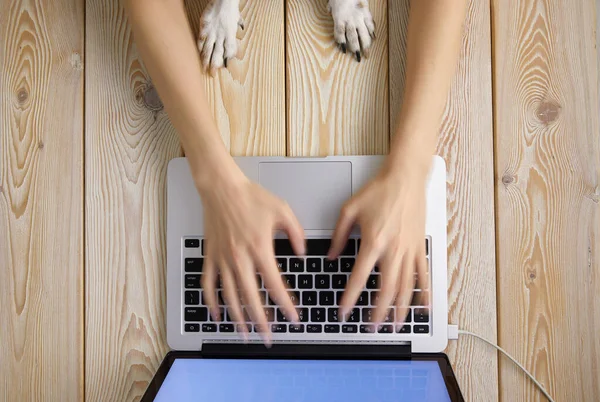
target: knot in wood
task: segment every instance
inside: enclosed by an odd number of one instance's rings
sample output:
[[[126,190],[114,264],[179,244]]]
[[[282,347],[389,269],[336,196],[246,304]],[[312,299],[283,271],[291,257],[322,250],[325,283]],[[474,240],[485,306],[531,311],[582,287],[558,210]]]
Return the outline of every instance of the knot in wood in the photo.
[[[560,105],[552,102],[542,102],[539,106],[536,111],[536,116],[544,125],[548,125],[553,122],[557,119],[561,109]]]
[[[143,96],[143,102],[146,108],[153,111],[159,111],[163,109],[163,105],[154,86],[150,85],[145,88]]]
[[[19,103],[19,104],[23,104],[27,101],[28,97],[28,92],[23,88],[22,88],[18,90],[17,95],[17,99]]]

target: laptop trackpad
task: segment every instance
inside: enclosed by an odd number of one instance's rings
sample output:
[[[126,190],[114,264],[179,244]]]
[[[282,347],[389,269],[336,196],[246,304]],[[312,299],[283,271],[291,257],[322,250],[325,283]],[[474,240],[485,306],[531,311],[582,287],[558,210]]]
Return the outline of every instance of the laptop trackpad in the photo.
[[[352,191],[352,167],[351,162],[261,162],[259,166],[259,183],[273,193],[288,202],[301,224],[305,230],[333,230],[335,226],[341,208],[345,201],[351,197]]]

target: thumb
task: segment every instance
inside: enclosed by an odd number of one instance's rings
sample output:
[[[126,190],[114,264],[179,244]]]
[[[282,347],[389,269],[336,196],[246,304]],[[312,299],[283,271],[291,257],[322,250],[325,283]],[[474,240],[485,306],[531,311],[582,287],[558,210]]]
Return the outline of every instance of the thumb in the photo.
[[[305,244],[304,230],[289,205],[285,204],[283,208],[281,209],[279,218],[278,227],[286,233],[296,255],[303,255],[306,253]]]
[[[328,254],[329,259],[337,258],[344,248],[356,219],[356,208],[351,201],[346,203],[342,209],[332,237],[331,247]]]

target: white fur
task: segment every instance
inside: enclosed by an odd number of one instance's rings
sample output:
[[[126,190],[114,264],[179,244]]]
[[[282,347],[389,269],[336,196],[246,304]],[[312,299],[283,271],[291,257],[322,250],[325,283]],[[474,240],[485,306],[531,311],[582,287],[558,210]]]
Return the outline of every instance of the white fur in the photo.
[[[334,37],[337,43],[341,45],[344,44],[353,53],[360,52],[362,44],[362,50],[365,51],[370,48],[374,35],[375,27],[369,7],[368,0],[329,0],[328,4],[334,23]]]
[[[200,35],[198,46],[201,56],[204,69],[214,69],[222,67],[230,59],[236,56],[237,50],[237,40],[236,36],[238,25],[243,28],[243,23],[240,16],[239,5],[239,0],[212,0],[203,13]],[[334,38],[342,50],[348,49],[360,61],[360,54],[366,52],[371,46],[375,28],[372,16],[369,9],[368,0],[329,0],[328,4],[334,23]]]
[[[201,56],[203,65],[205,69],[213,69],[222,67],[226,61],[236,56],[237,52],[237,40],[236,36],[238,25],[243,27],[243,21],[241,20],[239,8],[239,0],[212,0],[203,12],[200,35],[198,42],[198,46]]]

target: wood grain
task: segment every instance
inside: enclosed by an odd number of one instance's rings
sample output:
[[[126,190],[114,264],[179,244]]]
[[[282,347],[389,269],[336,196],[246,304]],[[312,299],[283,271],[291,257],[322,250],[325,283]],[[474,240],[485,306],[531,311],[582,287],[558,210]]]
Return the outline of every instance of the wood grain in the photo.
[[[437,153],[446,159],[448,178],[448,271],[449,322],[476,333],[492,341],[496,340],[496,283],[494,229],[493,146],[492,121],[490,13],[489,3],[472,0],[468,8],[460,60],[443,119]],[[497,376],[497,357],[495,351],[479,341],[463,337],[457,342],[451,342],[447,350],[466,401],[492,401],[498,399]],[[405,47],[409,8],[408,0],[390,2],[389,16],[390,34],[390,117],[395,116],[401,108],[404,82]]]
[[[135,401],[140,399],[166,352],[165,285],[166,248],[165,243],[165,184],[167,162],[180,154],[179,142],[138,55],[121,1],[88,0],[86,7],[86,121],[85,130],[86,173],[86,222],[86,338],[85,345],[86,401]]]
[[[327,7],[327,0],[287,0],[286,29],[287,51],[286,62],[287,120],[288,156],[311,156],[365,154],[387,154],[389,143],[389,132],[387,10],[388,1],[384,0],[370,1],[370,7],[376,26],[376,39],[368,57],[359,63],[348,54],[343,54],[337,49],[333,36],[333,21]]]
[[[569,2],[512,0],[494,1],[495,85],[495,111],[496,177],[498,229],[498,292],[500,329],[499,342],[531,371],[557,401],[599,401],[600,397],[600,227],[600,135],[598,119],[598,68],[596,57],[594,2]],[[544,400],[542,394],[509,362],[502,359],[500,384],[502,401]]]
[[[3,1],[0,6],[0,328],[0,401],[80,401],[83,395],[83,227],[83,68],[83,1],[58,0],[53,2],[33,1]]]
[[[286,150],[285,121],[285,84],[284,3],[280,1],[258,0],[242,0],[239,5],[246,29],[238,31],[238,54],[236,59],[229,61],[228,68],[218,70],[213,78],[205,73],[205,84],[208,98],[218,127],[224,141],[233,156],[260,156],[285,155]],[[210,0],[185,0],[193,32],[198,35],[200,28],[200,15]]]

